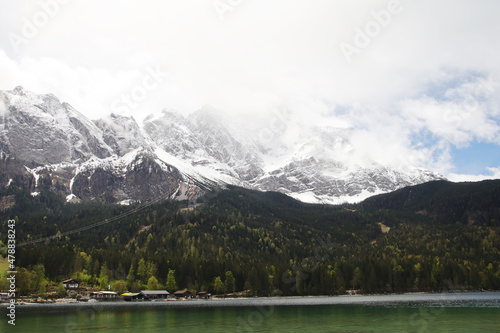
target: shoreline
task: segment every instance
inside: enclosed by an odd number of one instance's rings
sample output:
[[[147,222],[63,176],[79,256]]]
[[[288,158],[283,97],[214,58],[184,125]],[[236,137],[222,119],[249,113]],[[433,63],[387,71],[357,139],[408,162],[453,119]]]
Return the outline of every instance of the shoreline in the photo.
[[[423,305],[436,306],[451,306],[470,302],[472,306],[477,301],[491,301],[495,307],[500,307],[500,291],[488,291],[484,292],[462,292],[440,293],[413,293],[397,294],[363,295],[319,296],[293,296],[236,298],[176,300],[134,301],[107,301],[85,302],[28,303],[16,303],[16,307],[20,310],[30,309],[58,309],[63,308],[67,309],[76,308],[123,308],[149,308],[153,307],[174,308],[200,308],[223,307],[304,306],[338,305],[379,306],[394,306],[398,305],[409,306]]]

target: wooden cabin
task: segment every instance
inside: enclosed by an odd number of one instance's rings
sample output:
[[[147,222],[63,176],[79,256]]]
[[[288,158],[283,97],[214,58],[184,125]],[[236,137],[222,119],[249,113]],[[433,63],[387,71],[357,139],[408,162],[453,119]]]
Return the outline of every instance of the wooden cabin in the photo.
[[[73,279],[68,279],[63,281],[62,280],[63,285],[66,290],[73,290],[78,289],[79,285],[79,282]]]
[[[95,299],[99,301],[116,301],[121,299],[121,297],[118,293],[110,291],[94,291],[89,293],[89,297],[92,299]]]
[[[180,290],[175,292],[174,291],[174,295],[177,299],[184,298],[190,298],[191,296],[191,292],[187,290]]]
[[[210,299],[212,295],[206,291],[201,291],[197,293],[197,297],[200,299]]]
[[[168,298],[170,294],[168,291],[164,290],[146,290],[140,292],[144,299],[149,300],[156,300],[161,299],[159,300],[167,299],[169,299]]]
[[[140,293],[132,293],[128,292],[121,295],[122,298],[123,296],[124,301],[143,301],[144,299],[144,295]]]

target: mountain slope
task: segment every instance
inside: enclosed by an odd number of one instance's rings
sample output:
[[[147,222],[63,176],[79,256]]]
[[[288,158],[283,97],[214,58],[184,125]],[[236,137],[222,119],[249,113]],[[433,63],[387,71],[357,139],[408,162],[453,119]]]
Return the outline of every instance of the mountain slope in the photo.
[[[351,140],[356,134],[356,130],[322,125],[304,125],[290,113],[284,113],[269,124],[269,128],[260,128],[250,120],[243,123],[209,107],[205,107],[187,117],[171,111],[165,111],[159,115],[146,117],[140,126],[133,118],[112,114],[92,122],[66,103],[62,103],[52,94],[38,95],[19,87],[11,91],[0,92],[4,116],[1,120],[0,143],[1,163],[13,158],[18,162],[19,172],[26,172],[34,177],[32,193],[38,193],[42,184],[67,196],[69,201],[75,197],[105,200],[115,202],[145,201],[167,193],[178,198],[185,198],[188,180],[191,176],[200,187],[215,187],[230,184],[266,191],[278,191],[305,202],[337,204],[344,202],[357,202],[372,195],[389,192],[403,187],[443,178],[438,174],[408,165],[393,167],[368,159],[354,149]],[[4,182],[5,186],[12,177],[6,173]],[[42,175],[49,181],[37,182]]]
[[[179,209],[182,205],[174,201],[154,205],[130,215],[124,213],[137,207],[124,207],[86,202],[72,205],[50,202],[47,197],[27,198],[23,206],[6,211],[7,216],[18,216],[16,242],[62,233],[120,215],[124,218],[96,228],[28,246],[18,246],[19,258],[16,262],[22,269],[42,264],[49,279],[59,281],[69,276],[78,276],[81,282],[89,286],[99,285],[104,272],[111,271],[109,283],[120,279],[132,289],[145,285],[152,275],[163,285],[170,271],[174,271],[178,287],[215,292],[213,282],[219,275],[223,280],[229,270],[235,276],[235,291],[249,290],[250,294],[268,295],[279,290],[286,295],[330,295],[354,289],[364,292],[384,292],[500,289],[500,236],[498,201],[486,207],[492,212],[490,224],[460,222],[449,225],[430,215],[417,214],[398,204],[392,209],[374,204],[388,198],[384,195],[371,199],[371,207],[363,203],[356,205],[333,206],[302,203],[280,193],[255,191],[231,186],[207,199],[205,204],[189,211]],[[465,199],[468,193],[481,193],[487,196],[497,191],[488,184],[465,184],[453,189],[443,182],[434,182],[430,187],[438,192]],[[412,198],[415,206],[432,212],[434,203],[426,200],[426,185],[420,185],[423,194]],[[454,210],[460,200],[446,200],[441,206],[443,212]],[[44,202],[46,209],[27,209]],[[0,226],[0,233],[6,232],[7,224]],[[390,224],[390,229],[382,228],[383,223]]]
[[[68,104],[62,103],[54,96],[50,94],[44,95],[37,95],[26,90],[20,86],[10,92],[1,92],[2,99],[6,106],[7,114],[2,120],[2,155],[13,156],[20,160],[31,161],[40,164],[55,164],[59,163],[84,161],[93,156],[104,158],[111,156],[114,152],[105,143],[99,130],[92,122],[79,113]]]
[[[299,125],[293,118],[281,120],[281,125],[276,127],[271,138],[263,134],[249,124],[245,126],[228,116],[207,108],[186,117],[171,111],[165,111],[159,116],[148,116],[142,125],[144,130],[161,149],[176,159],[167,161],[182,170],[188,165],[197,168],[201,178],[222,179],[227,183],[268,191],[279,191],[306,202],[338,204],[344,202],[357,202],[372,195],[392,191],[403,187],[443,178],[440,175],[408,165],[395,168],[383,165],[374,161],[360,159],[349,141],[351,136],[356,135],[353,130],[339,128]]]
[[[0,98],[6,110],[1,120],[0,145],[1,155],[0,159],[2,186],[13,186],[12,181],[15,175],[20,175],[28,182],[33,196],[47,189],[54,191],[61,195],[67,196],[68,200],[89,199],[97,199],[109,202],[119,202],[142,201],[161,196],[171,196],[175,194],[183,181],[183,177],[175,168],[160,160],[153,152],[153,148],[133,118],[111,115],[93,123],[66,103],[62,103],[53,95],[37,95],[18,86],[14,91],[0,92]]]
[[[388,210],[404,212],[426,216],[439,223],[453,224],[455,223],[499,226],[500,206],[500,180],[488,180],[479,182],[472,182],[454,183],[446,181],[434,181],[401,189],[394,192],[373,197],[364,201],[361,205],[365,210]]]

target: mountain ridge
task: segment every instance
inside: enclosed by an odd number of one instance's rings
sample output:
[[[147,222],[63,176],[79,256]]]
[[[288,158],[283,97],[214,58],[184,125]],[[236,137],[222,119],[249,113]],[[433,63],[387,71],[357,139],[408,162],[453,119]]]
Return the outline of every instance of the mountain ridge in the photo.
[[[357,202],[371,195],[388,192],[406,186],[443,178],[438,174],[408,165],[396,168],[369,161],[364,164],[353,164],[353,148],[349,140],[353,130],[328,127],[302,127],[293,116],[285,113],[272,128],[272,140],[262,134],[266,129],[259,131],[258,135],[228,116],[207,106],[187,117],[169,110],[145,118],[141,125],[134,118],[113,114],[91,121],[67,103],[62,103],[52,94],[38,95],[18,86],[13,91],[2,91],[1,95],[5,110],[1,125],[0,148],[3,161],[10,157],[31,165],[27,171],[37,178],[42,174],[54,183],[59,182],[62,194],[114,202],[143,201],[168,193],[172,196],[184,198],[190,177],[210,186],[224,186],[231,184],[266,191],[278,191],[307,202],[328,203]],[[133,171],[138,160],[147,160],[144,168],[162,174],[148,180],[148,171],[135,178]],[[139,183],[150,183],[155,190],[135,191]],[[4,186],[11,178],[7,174]],[[37,192],[38,181],[32,191]],[[153,179],[161,181],[155,185]],[[86,176],[90,181],[83,181]]]
[[[498,218],[500,214],[500,180],[485,180],[478,182],[462,182],[458,183],[442,180],[438,180],[422,184],[406,187],[390,193],[383,194],[366,199],[359,205],[365,209],[370,210],[377,209],[396,210],[413,215],[427,216],[441,223],[451,224],[455,223],[498,226]]]

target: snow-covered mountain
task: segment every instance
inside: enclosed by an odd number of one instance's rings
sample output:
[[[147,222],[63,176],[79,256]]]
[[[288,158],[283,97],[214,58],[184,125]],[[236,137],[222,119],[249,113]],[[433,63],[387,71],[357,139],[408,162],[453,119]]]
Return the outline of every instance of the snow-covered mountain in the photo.
[[[37,95],[18,86],[12,91],[0,91],[0,108],[2,115],[0,122],[0,162],[2,169],[0,173],[0,182],[10,186],[14,184],[13,180],[31,175],[33,181],[29,183],[34,196],[43,188],[47,188],[67,196],[68,200],[76,200],[86,198],[115,202],[141,201],[164,195],[175,195],[184,179],[178,170],[157,158],[153,150],[134,119],[112,115],[95,122],[88,119],[66,103],[61,103],[53,94]]]
[[[246,186],[262,190],[279,191],[306,202],[335,204],[345,202],[356,202],[373,195],[392,191],[405,186],[417,184],[443,178],[427,170],[410,166],[389,167],[366,159],[361,159],[348,139],[354,134],[352,129],[300,124],[293,116],[270,120],[269,127],[260,128],[249,123],[239,124],[232,118],[209,108],[205,108],[187,117],[167,110],[160,115],[147,117],[143,124],[143,129],[157,145],[157,154],[167,161],[181,170],[190,169],[190,173],[199,177]]]
[[[442,178],[432,172],[407,165],[394,168],[365,159],[360,159],[350,140],[354,130],[329,126],[317,126],[302,124],[291,115],[272,116],[264,127],[250,121],[241,122],[209,107],[205,107],[187,117],[170,110],[146,117],[140,126],[133,118],[113,114],[92,122],[66,103],[62,103],[53,95],[38,95],[18,87],[12,91],[0,91],[0,111],[3,115],[0,125],[0,150],[3,169],[0,180],[5,186],[12,183],[14,171],[32,175],[34,194],[42,184],[67,195],[68,199],[83,198],[97,198],[113,202],[142,201],[162,195],[184,198],[188,177],[193,177],[199,185],[213,186],[231,184],[263,190],[279,191],[307,202],[338,203],[359,201],[371,195],[392,191],[402,187]]]

